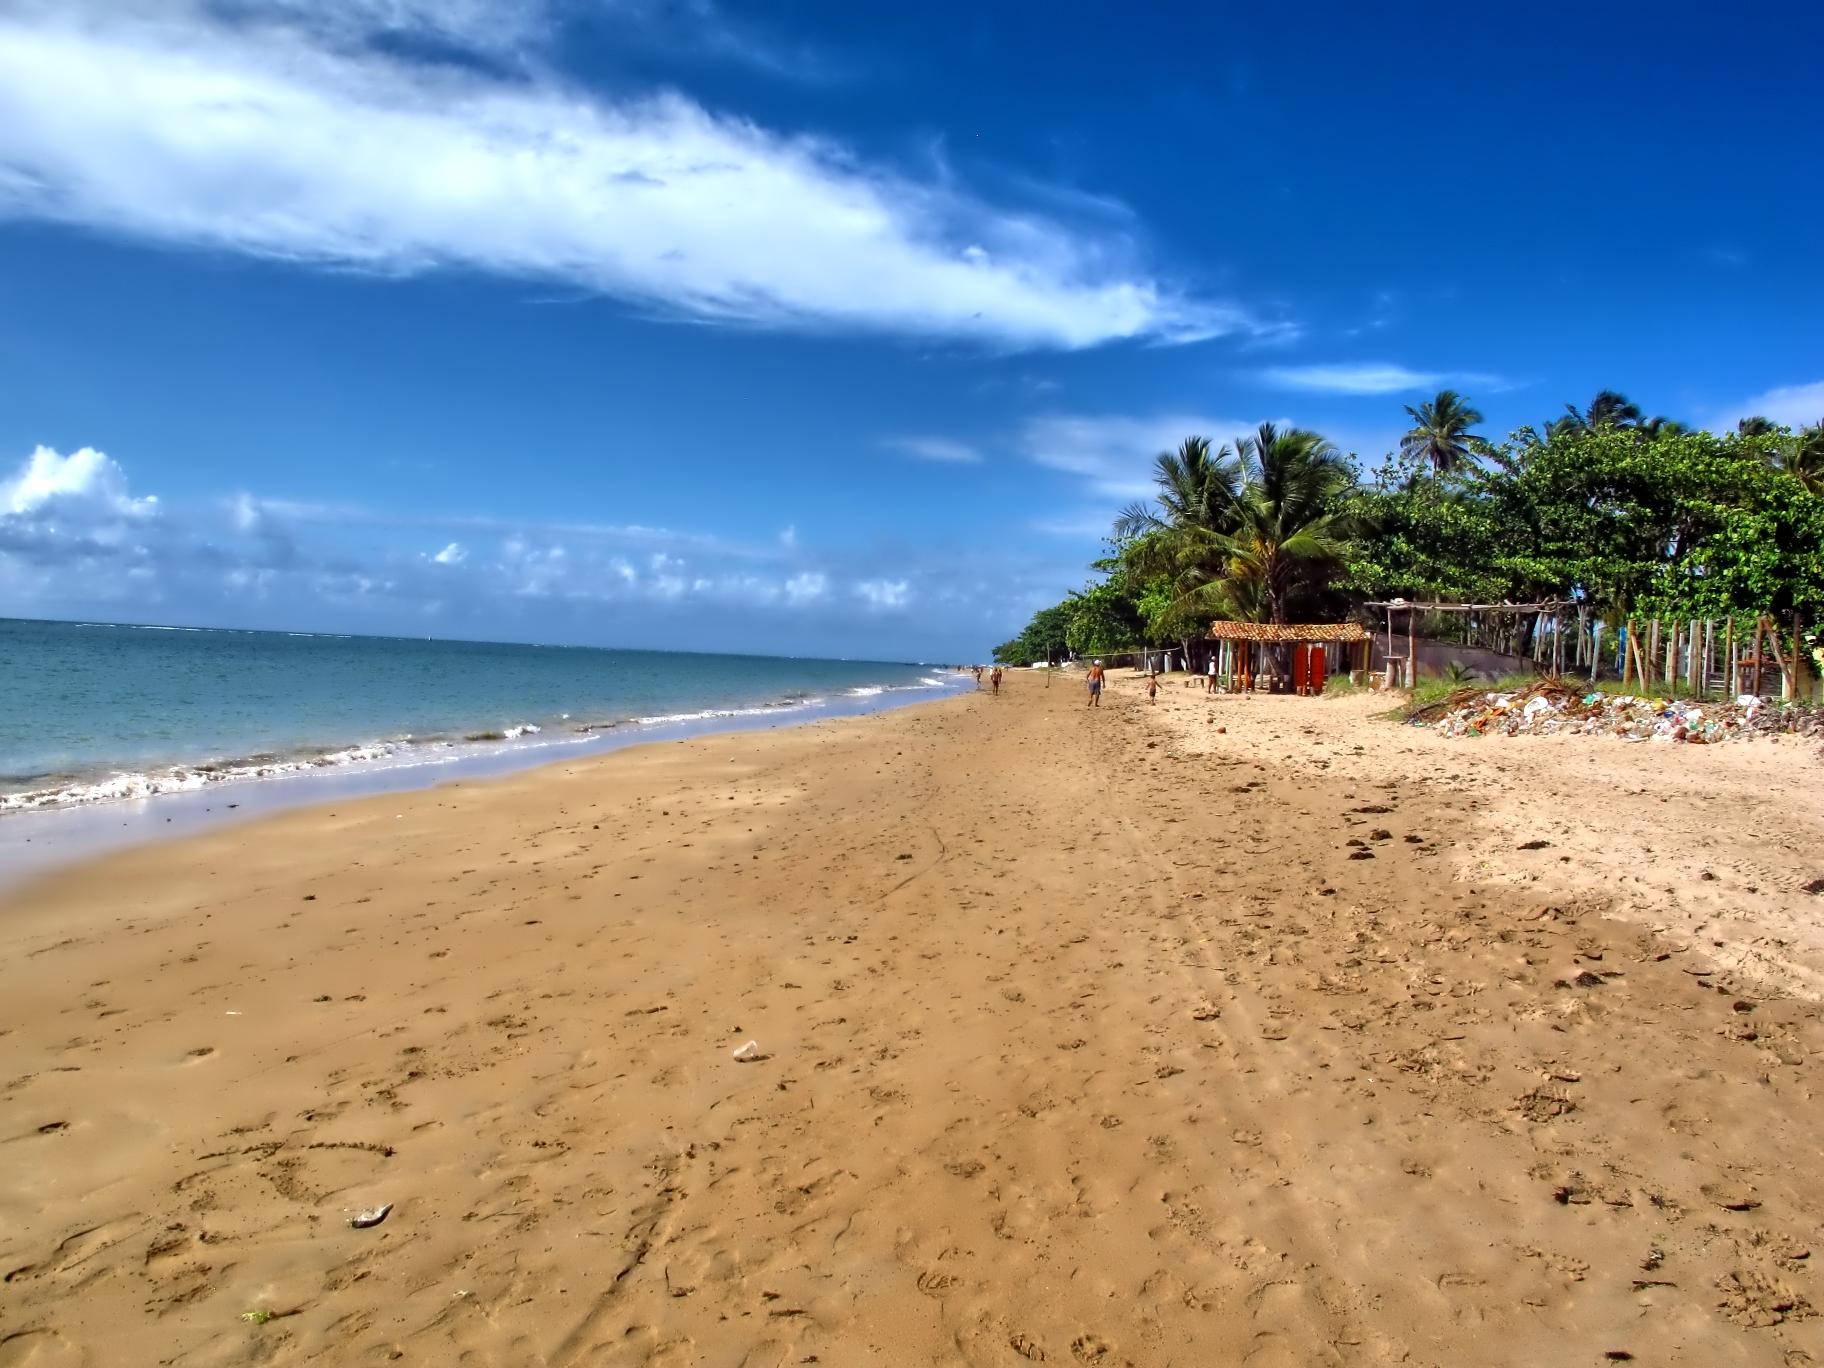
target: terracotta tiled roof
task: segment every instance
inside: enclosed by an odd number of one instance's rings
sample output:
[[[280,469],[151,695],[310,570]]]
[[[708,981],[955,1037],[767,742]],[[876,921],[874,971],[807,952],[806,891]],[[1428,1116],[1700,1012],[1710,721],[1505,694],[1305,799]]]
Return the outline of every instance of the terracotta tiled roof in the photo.
[[[1212,622],[1208,635],[1212,639],[1263,642],[1328,642],[1351,643],[1369,640],[1368,632],[1356,622],[1317,624],[1271,624],[1225,621]]]

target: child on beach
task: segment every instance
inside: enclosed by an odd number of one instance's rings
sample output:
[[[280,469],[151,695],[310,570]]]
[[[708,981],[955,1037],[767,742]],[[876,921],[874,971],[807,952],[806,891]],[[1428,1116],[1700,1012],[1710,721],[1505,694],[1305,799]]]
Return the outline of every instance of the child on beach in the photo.
[[[1156,697],[1159,686],[1159,678],[1156,670],[1149,677],[1147,692],[1149,704],[1156,705]]]

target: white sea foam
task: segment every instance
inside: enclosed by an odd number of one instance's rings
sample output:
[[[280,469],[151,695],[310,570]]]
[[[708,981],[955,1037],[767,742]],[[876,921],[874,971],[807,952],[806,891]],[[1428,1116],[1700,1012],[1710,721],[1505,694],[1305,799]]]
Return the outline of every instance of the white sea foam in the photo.
[[[759,716],[806,709],[826,704],[828,700],[821,697],[807,697],[785,702],[737,709],[709,709],[685,713],[639,717],[631,720],[638,725],[651,726],[724,718]]]
[[[757,706],[701,710],[585,724],[541,740],[541,726],[528,722],[504,728],[492,737],[462,742],[441,738],[418,739],[408,735],[311,754],[257,757],[141,771],[124,770],[98,777],[73,778],[28,790],[0,794],[0,815],[144,799],[248,781],[335,770],[351,766],[402,768],[448,764],[469,756],[589,743],[593,734],[629,724],[647,728],[719,720],[805,713],[827,706],[830,700],[822,695],[794,695],[776,702]],[[845,691],[847,698],[872,698],[883,694],[941,688],[952,681],[928,676],[919,683],[857,686]],[[153,628],[149,629],[191,631],[195,628]]]
[[[164,794],[194,791],[220,783],[269,778],[355,764],[372,764],[450,747],[448,742],[417,745],[404,738],[398,741],[369,743],[315,755],[285,759],[250,759],[220,764],[177,766],[150,772],[122,771],[99,779],[73,782],[0,796],[0,813],[86,805],[113,801],[150,798]]]

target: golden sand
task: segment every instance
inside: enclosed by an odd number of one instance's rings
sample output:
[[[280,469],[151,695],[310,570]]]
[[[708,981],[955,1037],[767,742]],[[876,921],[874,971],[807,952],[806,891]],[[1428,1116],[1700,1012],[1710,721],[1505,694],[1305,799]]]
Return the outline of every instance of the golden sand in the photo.
[[[1824,874],[1816,759],[1752,742],[1699,755],[1612,743],[1447,742],[1372,720],[1360,701],[1208,698],[1170,682],[1153,708],[1123,679],[1096,713],[1076,687],[1014,673],[999,700],[982,694],[869,718],[661,745],[491,781],[314,809],[105,859],[16,894],[0,912],[0,1361],[16,1365],[1171,1364],[1772,1364],[1824,1363],[1812,1242],[1824,1236],[1815,967],[1824,963],[1799,876]],[[380,1224],[354,1229],[351,1215],[391,1203]]]

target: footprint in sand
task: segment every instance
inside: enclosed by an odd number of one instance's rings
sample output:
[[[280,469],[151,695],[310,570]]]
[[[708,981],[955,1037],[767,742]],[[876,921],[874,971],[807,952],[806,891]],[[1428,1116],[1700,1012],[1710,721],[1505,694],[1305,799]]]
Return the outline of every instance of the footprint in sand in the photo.
[[[917,1288],[928,1296],[943,1296],[958,1283],[959,1279],[956,1275],[938,1268],[930,1268],[920,1273],[917,1279]]]

